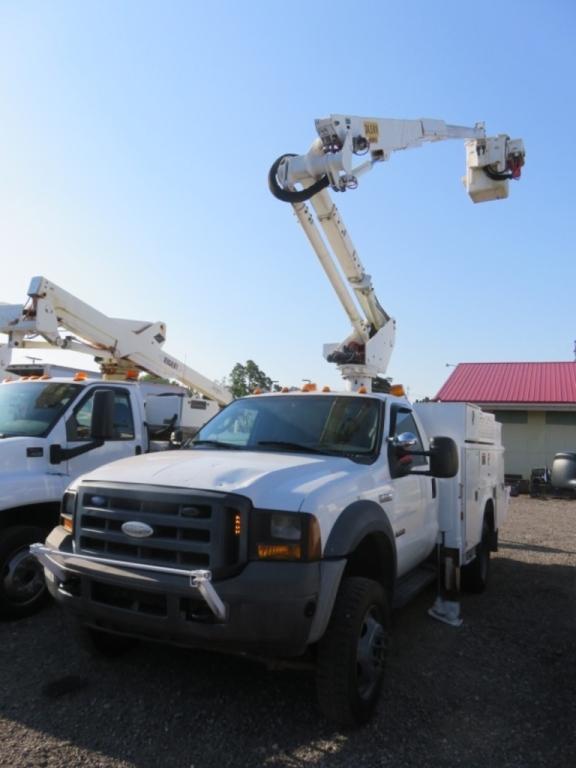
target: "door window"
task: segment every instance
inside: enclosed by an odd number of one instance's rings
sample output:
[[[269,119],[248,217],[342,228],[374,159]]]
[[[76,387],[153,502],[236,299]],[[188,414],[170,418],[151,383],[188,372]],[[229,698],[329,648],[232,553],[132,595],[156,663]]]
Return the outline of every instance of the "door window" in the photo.
[[[406,473],[411,468],[425,466],[428,464],[427,457],[420,455],[412,455],[410,451],[421,452],[425,450],[423,444],[415,419],[411,410],[404,408],[393,408],[391,415],[391,419],[390,436],[393,440],[404,433],[411,433],[416,439],[416,443],[412,448],[407,451],[397,448],[390,444],[389,458],[391,471],[395,477]]]
[[[123,390],[114,390],[113,435],[112,440],[133,440],[135,436],[134,423],[129,394]],[[91,439],[90,431],[95,390],[93,390],[74,412],[68,420],[66,425],[67,439],[73,442]]]

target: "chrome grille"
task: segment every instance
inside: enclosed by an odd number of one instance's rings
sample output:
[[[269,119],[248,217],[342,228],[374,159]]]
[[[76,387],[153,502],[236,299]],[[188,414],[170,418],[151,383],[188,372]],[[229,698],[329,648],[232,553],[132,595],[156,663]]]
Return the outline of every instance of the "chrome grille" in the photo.
[[[153,489],[147,486],[121,486],[90,484],[80,488],[75,527],[76,549],[79,553],[177,568],[210,568],[215,578],[241,566],[247,558],[246,533],[250,502],[243,497],[231,494],[199,492],[177,489]],[[144,523],[152,529],[152,534],[143,538],[135,538],[122,531],[123,523]]]

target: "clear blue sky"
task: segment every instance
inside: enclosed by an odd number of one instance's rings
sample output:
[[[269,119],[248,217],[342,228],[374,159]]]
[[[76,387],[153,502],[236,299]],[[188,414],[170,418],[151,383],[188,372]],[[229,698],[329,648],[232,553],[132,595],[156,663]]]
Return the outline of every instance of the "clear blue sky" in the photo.
[[[397,319],[397,342],[388,374],[409,386],[412,398],[435,394],[451,370],[444,364],[468,361],[546,361],[574,359],[576,281],[574,163],[576,4],[570,0],[513,3],[487,2],[312,2],[82,0],[0,0],[0,219],[1,301],[22,302],[31,276],[41,273],[108,314],[167,322],[167,349],[211,378],[223,378],[237,362],[252,358],[275,380],[294,385],[304,378],[337,385],[337,372],[322,359],[322,344],[348,336],[348,322],[289,208],[269,195],[266,178],[269,166],[280,153],[305,151],[315,136],[313,119],[335,112],[397,118],[430,117],[467,125],[483,119],[489,132],[524,138],[527,154],[525,173],[506,201],[473,206],[460,182],[465,166],[462,142],[448,142],[397,155],[362,179],[359,189],[336,200],[383,306]]]

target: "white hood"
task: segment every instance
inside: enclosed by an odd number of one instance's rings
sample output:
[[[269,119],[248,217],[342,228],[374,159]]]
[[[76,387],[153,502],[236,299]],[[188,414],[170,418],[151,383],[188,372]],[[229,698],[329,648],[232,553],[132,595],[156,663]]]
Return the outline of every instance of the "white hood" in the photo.
[[[353,480],[360,467],[350,460],[339,457],[224,450],[184,450],[179,452],[167,451],[125,459],[97,468],[80,479],[84,481],[119,482],[127,484],[150,484],[173,487],[236,493],[246,496],[251,499],[254,507],[299,511],[306,496],[335,481]]]

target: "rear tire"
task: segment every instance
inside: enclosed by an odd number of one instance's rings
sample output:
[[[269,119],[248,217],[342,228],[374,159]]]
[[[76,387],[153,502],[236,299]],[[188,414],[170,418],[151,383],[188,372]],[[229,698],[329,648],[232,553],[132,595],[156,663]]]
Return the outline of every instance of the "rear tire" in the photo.
[[[318,644],[316,685],[319,708],[326,717],[346,727],[354,727],[366,722],[373,713],[381,691],[389,642],[389,611],[385,593],[381,585],[372,580],[358,577],[345,577],[340,587],[326,632]]]
[[[464,591],[478,594],[484,592],[488,585],[490,566],[490,541],[491,535],[490,526],[486,517],[484,517],[482,531],[482,538],[476,549],[476,557],[472,562],[462,568],[461,577],[462,575],[461,584]]]
[[[46,602],[49,596],[44,577],[44,569],[40,563],[29,551],[29,544],[45,541],[46,533],[42,528],[33,526],[19,526],[3,530],[0,534],[0,618],[17,619],[32,615],[40,610]]]

